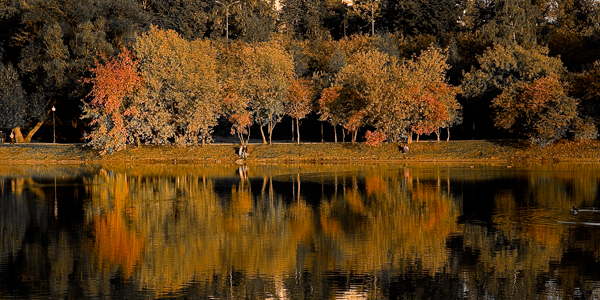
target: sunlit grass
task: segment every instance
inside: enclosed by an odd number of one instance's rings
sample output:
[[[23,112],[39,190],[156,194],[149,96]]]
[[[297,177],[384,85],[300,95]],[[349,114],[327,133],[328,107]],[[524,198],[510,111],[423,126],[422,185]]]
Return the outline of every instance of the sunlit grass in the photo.
[[[348,143],[312,143],[308,144],[276,143],[271,145],[257,144],[250,144],[247,163],[342,162],[399,161],[405,162],[416,161],[469,161],[518,160],[552,160],[556,161],[595,160],[600,159],[600,141],[578,142],[560,141],[543,148],[520,141],[512,140],[510,141],[471,141],[425,142],[411,143],[409,154],[403,154],[400,149],[402,144],[387,143],[377,147],[369,146],[363,143],[354,144]],[[131,146],[125,150],[101,156],[99,151],[78,145],[33,145],[23,144],[15,145],[5,144],[0,147],[0,155],[3,163],[38,163],[42,161],[57,163],[108,163],[112,162],[145,163],[174,163],[178,164],[211,163],[234,163],[237,159],[237,144],[217,144],[202,146],[179,147],[175,146],[143,146],[139,148]]]

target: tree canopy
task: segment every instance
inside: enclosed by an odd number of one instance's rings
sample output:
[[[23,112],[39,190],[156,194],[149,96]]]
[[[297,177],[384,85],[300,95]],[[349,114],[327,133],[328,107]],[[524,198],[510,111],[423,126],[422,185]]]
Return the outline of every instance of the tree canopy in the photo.
[[[550,110],[569,102],[569,119],[554,138],[577,137],[595,138],[593,133],[600,120],[594,89],[600,54],[600,4],[594,0],[540,1],[510,0],[346,0],[241,0],[237,1],[141,0],[3,0],[0,6],[0,128],[14,131],[18,142],[48,139],[50,125],[57,125],[59,141],[81,141],[82,132],[98,132],[100,124],[91,113],[94,89],[100,88],[97,72],[125,53],[134,62],[142,83],[132,96],[121,97],[132,113],[124,117],[128,134],[123,143],[187,145],[210,142],[214,136],[213,129],[229,126],[244,140],[249,138],[252,127],[259,129],[265,142],[273,139],[275,125],[281,122],[323,122],[333,126],[337,142],[337,127],[342,127],[357,142],[368,129],[373,139],[393,141],[433,134],[440,138],[440,129],[452,127],[459,137],[525,137],[534,135],[522,118],[515,117],[513,126],[504,126],[497,116],[509,111],[511,99],[528,99],[527,90],[553,83],[554,94],[545,102]],[[51,107],[55,107],[56,124],[50,124]]]

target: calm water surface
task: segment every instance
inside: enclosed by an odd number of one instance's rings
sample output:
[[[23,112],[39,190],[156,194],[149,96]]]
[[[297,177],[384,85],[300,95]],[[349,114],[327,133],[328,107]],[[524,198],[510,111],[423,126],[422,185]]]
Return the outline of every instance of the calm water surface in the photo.
[[[600,299],[600,209],[600,164],[466,165],[401,165],[183,166],[162,165],[144,166],[0,166],[0,299],[25,298],[127,299],[166,298],[223,299]]]

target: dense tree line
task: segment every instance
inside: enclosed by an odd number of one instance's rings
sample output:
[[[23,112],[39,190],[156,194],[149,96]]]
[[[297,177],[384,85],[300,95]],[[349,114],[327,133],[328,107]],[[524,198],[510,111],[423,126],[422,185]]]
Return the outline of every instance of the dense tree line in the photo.
[[[595,139],[599,123],[598,86],[600,73],[600,3],[593,0],[446,0],[440,1],[418,0],[242,0],[238,1],[144,0],[0,0],[0,128],[14,130],[18,142],[27,142],[48,121],[54,106],[63,140],[74,140],[88,129],[91,143],[106,150],[117,150],[127,144],[193,144],[210,142],[216,125],[226,126],[243,141],[247,141],[251,128],[259,129],[265,142],[271,141],[274,128],[286,115],[294,121],[296,141],[300,141],[300,121],[308,117],[331,124],[337,141],[339,129],[353,141],[361,137],[374,144],[436,133],[439,140],[442,129],[462,124],[457,130],[465,137],[521,137],[543,146],[560,138]]]

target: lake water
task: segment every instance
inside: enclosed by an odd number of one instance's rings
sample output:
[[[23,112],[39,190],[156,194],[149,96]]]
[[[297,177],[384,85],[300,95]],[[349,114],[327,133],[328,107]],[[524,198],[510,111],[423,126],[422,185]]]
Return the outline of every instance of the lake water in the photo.
[[[600,164],[548,164],[510,165],[502,164],[429,164],[229,166],[0,166],[0,298],[146,299],[151,298],[246,299],[600,299],[600,209]]]

